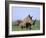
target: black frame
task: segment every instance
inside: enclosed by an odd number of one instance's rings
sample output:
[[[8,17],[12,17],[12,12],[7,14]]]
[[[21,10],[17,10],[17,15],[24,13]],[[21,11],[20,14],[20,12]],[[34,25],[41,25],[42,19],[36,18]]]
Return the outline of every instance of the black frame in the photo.
[[[18,1],[5,1],[5,37],[18,37],[29,36],[34,36],[45,35],[45,3],[39,2],[30,2]],[[10,5],[11,3],[16,4],[14,3],[21,4],[19,3],[26,4],[30,4],[39,5],[43,5],[43,33],[32,34],[28,34],[18,35],[8,35],[9,33],[8,23],[9,19],[9,9],[8,11],[9,7],[9,3]]]

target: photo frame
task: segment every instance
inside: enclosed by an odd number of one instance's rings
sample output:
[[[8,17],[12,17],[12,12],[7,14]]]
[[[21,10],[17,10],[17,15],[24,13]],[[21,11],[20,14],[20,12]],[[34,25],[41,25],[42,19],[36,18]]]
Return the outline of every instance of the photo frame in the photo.
[[[42,3],[43,2],[5,1],[5,35],[6,37],[22,37],[22,36],[40,36],[40,35],[45,35],[45,3]],[[13,19],[12,17],[14,16],[14,14],[16,15],[16,13],[19,15],[18,13],[22,11],[23,12],[23,10],[25,10],[26,8],[27,12],[29,12],[29,14],[31,13],[28,10],[30,10],[31,9],[34,10],[34,12],[32,12],[33,13],[32,15],[35,16],[36,14],[38,14],[38,13],[34,13],[36,11],[36,12],[39,12],[40,17],[39,18],[37,17],[37,19],[40,19],[39,24],[37,27],[39,26],[39,29],[34,26],[32,29],[34,28],[34,30],[26,30],[26,31],[24,31],[22,30],[21,32],[20,30],[16,30],[14,31],[14,27],[16,29],[16,26],[12,26],[13,23],[12,21],[16,19],[18,19],[19,16],[17,18],[14,17]],[[13,8],[15,9],[15,13],[13,14],[14,11]],[[39,8],[41,9],[39,11],[37,10]],[[12,27],[13,27],[13,31],[12,31]],[[20,13],[22,15],[23,13]],[[35,14],[35,15],[33,15],[33,14]],[[22,23],[23,26],[23,23]],[[18,11],[19,10],[19,12]],[[22,10],[20,11],[20,10]],[[25,12],[24,13],[25,14]],[[27,14],[28,15],[28,13]],[[23,15],[23,16],[25,16]],[[30,15],[29,16],[30,17]],[[14,7],[15,7],[15,8]],[[12,11],[13,10],[13,11]],[[17,10],[17,11],[16,11]],[[28,18],[27,18],[28,19]],[[16,22],[15,22],[16,23]],[[36,24],[37,25],[37,24]],[[40,26],[39,25],[40,25]],[[19,28],[19,27],[18,28]],[[23,27],[22,27],[23,28]],[[27,27],[26,27],[27,28]],[[35,27],[35,28],[34,27]],[[35,29],[36,28],[36,29]],[[37,30],[36,29],[37,29]]]

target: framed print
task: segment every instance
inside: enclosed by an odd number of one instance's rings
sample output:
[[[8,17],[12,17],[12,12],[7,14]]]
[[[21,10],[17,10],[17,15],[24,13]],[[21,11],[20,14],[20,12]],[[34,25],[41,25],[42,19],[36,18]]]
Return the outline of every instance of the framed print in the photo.
[[[24,2],[20,1],[6,1],[5,4],[5,36],[8,37],[15,37],[28,36],[34,36],[41,35],[45,35],[45,3],[41,2],[26,2],[22,1]]]

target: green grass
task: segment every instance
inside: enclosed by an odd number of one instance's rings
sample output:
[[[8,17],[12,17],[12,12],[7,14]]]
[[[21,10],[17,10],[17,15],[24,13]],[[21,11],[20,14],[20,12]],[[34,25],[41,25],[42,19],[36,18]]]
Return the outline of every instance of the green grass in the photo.
[[[25,28],[22,30],[21,27],[14,24],[12,26],[12,31],[25,31],[30,30],[28,29]],[[32,25],[32,29],[31,30],[40,30],[40,21],[37,20],[35,23],[35,25]]]
[[[40,30],[40,21],[36,21],[35,25],[32,26],[32,30]]]

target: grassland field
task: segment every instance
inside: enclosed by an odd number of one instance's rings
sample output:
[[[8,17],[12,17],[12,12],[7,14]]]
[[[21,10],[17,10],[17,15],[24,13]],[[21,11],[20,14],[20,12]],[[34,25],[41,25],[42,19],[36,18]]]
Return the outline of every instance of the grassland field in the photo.
[[[25,29],[22,30],[20,26],[15,25],[13,21],[12,26],[12,31],[27,31],[30,29],[23,28]],[[40,21],[38,20],[36,20],[35,25],[32,25],[32,29],[31,30],[40,30]]]

